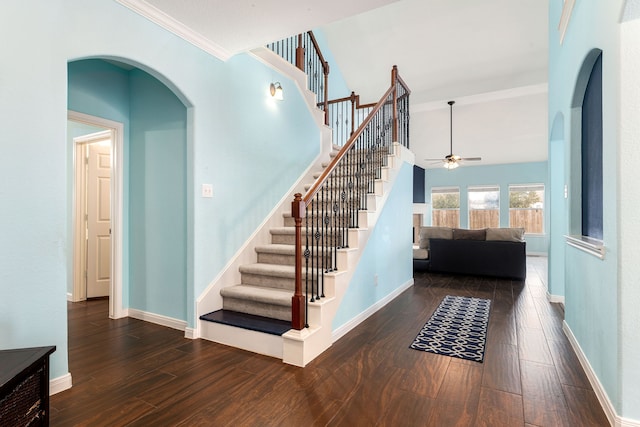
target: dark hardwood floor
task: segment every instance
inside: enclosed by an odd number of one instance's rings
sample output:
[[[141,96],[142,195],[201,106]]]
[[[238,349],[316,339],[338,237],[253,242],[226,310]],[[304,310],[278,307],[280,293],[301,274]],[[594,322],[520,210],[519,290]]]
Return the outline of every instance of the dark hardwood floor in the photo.
[[[69,365],[74,387],[51,397],[51,426],[87,425],[92,426],[473,426],[605,426],[609,425],[587,378],[562,331],[563,307],[546,302],[546,258],[529,258],[527,283],[496,279],[416,273],[415,285],[353,330],[305,368],[292,367],[280,361],[206,341],[185,339],[182,332],[132,319],[108,320],[108,301],[69,304]],[[491,298],[492,304],[484,364],[409,349],[409,345],[445,295],[458,295]]]

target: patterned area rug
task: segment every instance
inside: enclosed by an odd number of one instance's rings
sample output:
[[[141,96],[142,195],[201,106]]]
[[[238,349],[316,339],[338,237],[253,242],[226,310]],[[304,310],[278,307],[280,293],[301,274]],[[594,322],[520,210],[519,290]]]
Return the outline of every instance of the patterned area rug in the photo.
[[[444,299],[409,348],[423,351],[480,362],[483,361],[491,300],[486,299],[453,296],[447,295]]]

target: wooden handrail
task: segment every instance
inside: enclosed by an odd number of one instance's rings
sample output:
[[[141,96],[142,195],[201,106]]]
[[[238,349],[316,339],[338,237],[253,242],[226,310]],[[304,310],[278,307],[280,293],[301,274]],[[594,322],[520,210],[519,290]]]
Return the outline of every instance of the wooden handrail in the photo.
[[[391,128],[391,142],[398,142],[399,124],[398,92],[402,98],[408,98],[409,90],[399,76],[397,68],[394,64],[391,75],[391,84],[389,88],[376,104],[359,105],[359,96],[352,92],[350,96],[332,101],[324,100],[325,117],[328,117],[328,104],[351,101],[351,115],[355,117],[355,108],[373,108],[354,132],[353,127],[354,120],[351,120],[352,132],[348,140],[303,197],[299,192],[295,194],[291,212],[295,222],[295,289],[292,298],[292,328],[300,330],[307,326],[309,288],[306,295],[302,293],[302,264],[303,256],[307,261],[307,270],[309,266],[309,246],[303,253],[302,240],[302,220],[307,217],[307,209],[313,209],[312,204],[320,190],[330,185],[329,179],[335,180],[332,174],[341,166],[341,162],[347,157],[365,131],[373,122],[384,106],[392,106]],[[311,284],[311,300],[324,297],[324,290],[313,295],[314,284]],[[316,230],[313,236],[317,249],[320,236],[327,236],[324,231],[320,233]],[[329,264],[326,270],[320,269],[322,275],[327,272],[333,270],[337,264]],[[313,255],[313,248],[311,254],[311,260],[315,256],[321,256],[323,261],[327,253],[322,248],[321,255]],[[338,213],[340,206],[336,203],[332,205],[332,213]],[[344,246],[338,243],[330,250],[335,254],[337,249]],[[330,218],[323,215],[322,223],[329,224]],[[345,192],[341,196],[342,204],[345,200]],[[306,271],[306,280],[309,280],[309,270]],[[366,208],[366,203],[361,205],[360,209]],[[408,115],[408,110],[404,109],[403,114]],[[319,247],[324,247],[324,237],[322,243]],[[325,200],[323,195],[321,205]],[[334,227],[332,232],[337,232]],[[353,226],[357,226],[357,220]],[[334,226],[338,223],[336,219]],[[346,244],[348,248],[348,238]],[[317,293],[318,287],[315,287]]]
[[[328,85],[329,83],[328,78],[330,70],[329,64],[324,58],[321,51],[316,39],[312,31],[308,31],[308,34],[321,63],[323,68],[324,80],[323,91],[324,89],[323,104],[325,115],[325,125],[329,125],[328,110]]]
[[[360,104],[360,95],[356,95],[355,92],[351,92],[353,93],[349,96],[341,98],[333,99],[328,101],[328,104],[332,104],[350,101],[354,102],[356,104],[356,108],[360,109],[373,107],[378,104],[374,103]]]
[[[395,90],[395,85],[388,89],[380,100],[362,123],[345,144],[319,177],[311,188],[310,188],[302,199],[306,207],[325,182],[327,178],[350,149],[369,123],[371,119],[382,107],[393,90]]]

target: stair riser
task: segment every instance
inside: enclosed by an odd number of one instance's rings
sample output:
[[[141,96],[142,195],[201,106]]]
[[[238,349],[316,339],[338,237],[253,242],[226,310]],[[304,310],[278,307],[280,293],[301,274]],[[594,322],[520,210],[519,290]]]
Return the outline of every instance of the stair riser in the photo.
[[[361,162],[359,159],[350,159],[346,164],[350,165],[351,166],[359,166]],[[379,167],[377,168],[385,166],[385,162],[382,161],[378,159],[376,159],[373,163],[374,168]],[[328,167],[330,163],[326,162],[322,164],[323,169]],[[369,164],[369,167],[371,167],[371,164]]]
[[[281,234],[272,234],[272,244],[280,244],[295,245],[295,235]],[[326,246],[332,246],[336,242],[342,242],[342,233],[338,232],[336,233],[329,233],[324,236],[324,240],[320,239],[320,244]],[[306,239],[305,234],[303,229],[302,238],[303,246]],[[312,240],[311,235],[309,240]]]
[[[285,217],[284,220],[284,226],[287,227],[295,227],[295,220],[291,217]],[[306,228],[306,219],[305,217],[302,221],[302,225],[303,234]],[[331,215],[331,220],[333,223],[333,218]],[[345,221],[344,217],[341,221]],[[348,219],[351,216],[347,216]]]
[[[290,278],[247,273],[241,273],[241,283],[245,285],[249,285],[281,289],[289,290],[293,293],[295,289],[295,282],[294,278]]]
[[[354,181],[354,188],[365,189],[367,189],[369,185],[369,181],[362,181],[364,182],[356,183]],[[335,186],[330,182],[327,188],[331,190],[334,188],[340,189],[340,190],[345,187],[344,183],[340,182],[336,185]],[[312,184],[309,184],[304,186],[306,192],[307,191],[312,187]]]
[[[268,317],[281,320],[291,321],[291,307],[278,306],[260,302],[247,300],[242,300],[226,297],[223,301],[223,309],[228,310]]]
[[[258,253],[258,263],[268,264],[275,265],[295,265],[295,256],[283,255],[279,254],[263,253]],[[327,255],[325,258],[325,263],[330,263],[330,256]],[[303,261],[302,261],[304,266],[304,257],[301,257]]]

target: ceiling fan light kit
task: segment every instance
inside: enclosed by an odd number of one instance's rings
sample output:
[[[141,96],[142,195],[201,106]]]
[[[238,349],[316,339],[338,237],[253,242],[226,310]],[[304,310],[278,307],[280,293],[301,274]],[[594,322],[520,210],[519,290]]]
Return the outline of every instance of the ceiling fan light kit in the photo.
[[[444,157],[444,159],[424,159],[430,161],[442,161],[444,168],[450,170],[455,169],[460,166],[461,162],[468,161],[480,161],[482,157],[478,157],[462,158],[461,156],[453,154],[452,146],[452,142],[453,138],[452,135],[453,131],[452,118],[452,108],[455,101],[447,101],[450,108],[450,154]]]

